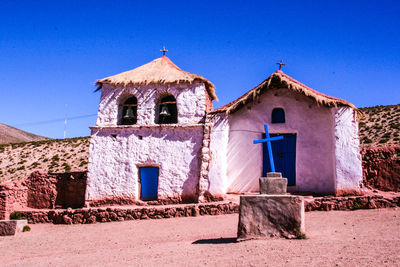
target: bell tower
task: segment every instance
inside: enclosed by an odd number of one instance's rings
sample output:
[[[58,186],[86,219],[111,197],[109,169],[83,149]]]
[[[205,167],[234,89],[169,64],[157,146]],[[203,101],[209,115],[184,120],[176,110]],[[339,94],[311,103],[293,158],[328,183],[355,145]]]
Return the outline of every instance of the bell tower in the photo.
[[[101,92],[101,96],[96,126],[91,127],[91,139],[88,180],[86,196],[86,201],[90,206],[99,203],[114,203],[120,201],[131,203],[142,200],[165,201],[176,203],[184,201],[195,201],[197,196],[201,163],[204,123],[207,113],[212,107],[212,100],[216,99],[213,84],[201,76],[183,71],[173,63],[165,56],[161,57],[135,69],[102,79],[97,81],[98,88]]]

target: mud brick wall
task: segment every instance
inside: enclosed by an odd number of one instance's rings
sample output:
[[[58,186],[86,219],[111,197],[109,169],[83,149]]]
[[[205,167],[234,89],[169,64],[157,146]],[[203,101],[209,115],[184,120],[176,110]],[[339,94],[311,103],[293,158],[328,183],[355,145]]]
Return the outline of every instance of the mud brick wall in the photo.
[[[10,213],[16,210],[22,210],[27,208],[48,209],[52,209],[57,207],[62,208],[79,208],[84,206],[87,175],[87,172],[59,173],[53,174],[49,174],[38,171],[34,171],[27,179],[20,181],[16,181],[0,184],[0,219],[4,219],[8,218]]]
[[[370,188],[378,189],[384,191],[400,191],[400,146],[392,146],[390,147],[375,147],[365,148],[361,151],[362,155],[363,163],[363,181],[364,185]]]
[[[69,173],[59,173],[53,174],[56,176],[57,180],[56,188],[57,194],[55,201],[55,207],[68,208],[80,208],[84,206],[85,202],[85,197],[87,177],[87,172],[73,172]]]
[[[0,185],[0,219],[7,219],[10,213],[16,210],[23,209],[27,207],[27,198],[28,190],[25,183],[22,181],[15,181],[6,183]]]
[[[55,200],[57,195],[56,186],[57,181],[56,176],[45,173],[38,171],[34,171],[27,180],[28,194],[27,199],[27,203],[28,207],[32,208],[43,209],[50,209],[55,207]]]
[[[84,206],[87,176],[87,172],[56,173],[49,174],[36,171],[35,170],[27,180],[28,190],[28,207],[42,209],[65,208],[79,208]]]

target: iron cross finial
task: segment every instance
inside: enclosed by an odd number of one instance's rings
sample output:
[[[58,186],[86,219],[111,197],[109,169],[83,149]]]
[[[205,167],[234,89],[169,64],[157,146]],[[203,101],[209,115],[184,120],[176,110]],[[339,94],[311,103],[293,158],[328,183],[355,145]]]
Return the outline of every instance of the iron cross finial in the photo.
[[[281,70],[281,67],[284,66],[285,66],[285,65],[282,60],[282,58],[279,63],[275,63],[279,65],[279,70]]]
[[[165,47],[164,45],[162,50],[159,51],[163,53],[163,56],[165,56],[165,53],[169,51],[165,49]]]

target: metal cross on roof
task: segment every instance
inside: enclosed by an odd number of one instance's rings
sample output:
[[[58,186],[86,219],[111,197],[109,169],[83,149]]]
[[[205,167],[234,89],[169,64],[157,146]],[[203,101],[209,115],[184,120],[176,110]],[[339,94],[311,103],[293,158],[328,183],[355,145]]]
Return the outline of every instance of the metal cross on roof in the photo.
[[[165,49],[165,47],[164,45],[162,50],[159,51],[163,53],[163,56],[165,56],[165,53],[169,51]]]
[[[266,124],[264,125],[266,137],[263,139],[255,140],[254,139],[253,144],[262,143],[266,142],[267,144],[268,151],[270,164],[271,170],[271,172],[275,172],[275,168],[274,163],[272,150],[271,141],[275,141],[284,139],[284,137],[282,136],[270,137],[268,126],[268,124]]]
[[[279,70],[281,70],[281,67],[284,66],[285,66],[285,65],[281,59],[279,63],[275,63],[279,65]]]

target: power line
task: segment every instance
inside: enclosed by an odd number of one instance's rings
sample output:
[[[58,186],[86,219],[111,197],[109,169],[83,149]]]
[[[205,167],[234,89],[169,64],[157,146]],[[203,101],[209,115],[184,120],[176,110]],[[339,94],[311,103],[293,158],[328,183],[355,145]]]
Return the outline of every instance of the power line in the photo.
[[[65,121],[65,118],[60,118],[56,119],[42,121],[32,122],[16,124],[13,126],[29,126],[36,125],[47,124],[57,122]],[[97,114],[90,114],[86,115],[82,115],[68,118],[68,120],[74,120],[91,117],[97,116]]]

